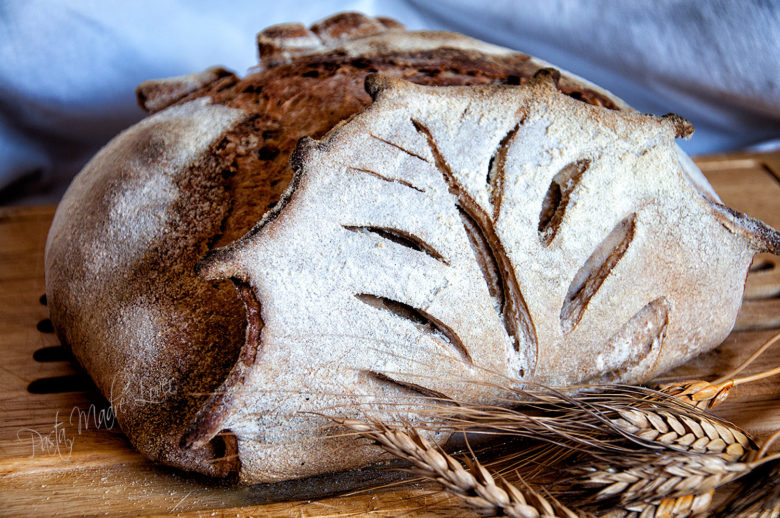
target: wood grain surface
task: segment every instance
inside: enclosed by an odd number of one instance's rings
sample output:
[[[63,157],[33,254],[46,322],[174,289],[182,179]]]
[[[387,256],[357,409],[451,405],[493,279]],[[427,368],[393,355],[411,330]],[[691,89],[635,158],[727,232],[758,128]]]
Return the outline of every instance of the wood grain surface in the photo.
[[[451,514],[444,497],[426,486],[397,486],[311,501],[306,496],[316,490],[317,480],[270,486],[234,487],[151,463],[132,449],[113,421],[108,403],[98,394],[87,377],[74,368],[52,332],[44,299],[43,258],[46,236],[55,207],[0,208],[0,390],[0,516],[156,515],[213,516],[443,516]],[[764,341],[780,330],[780,258],[762,254],[755,259],[746,287],[744,303],[734,332],[720,347],[663,376],[664,380],[694,379],[728,372],[753,352]],[[695,159],[726,204],[780,228],[780,152],[765,154],[734,154],[699,157]],[[728,401],[715,412],[749,430],[759,441],[780,427],[780,380],[776,377],[736,388]],[[780,344],[763,355],[748,371],[755,372],[780,365]],[[371,478],[376,474],[354,473],[355,480]]]

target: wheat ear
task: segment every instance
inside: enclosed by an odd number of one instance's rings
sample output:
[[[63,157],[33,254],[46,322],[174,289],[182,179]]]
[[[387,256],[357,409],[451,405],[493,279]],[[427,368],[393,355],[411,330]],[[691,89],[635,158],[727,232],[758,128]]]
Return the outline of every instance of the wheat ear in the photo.
[[[712,502],[714,489],[705,493],[693,495],[694,494],[686,495],[681,497],[664,499],[657,503],[640,503],[627,505],[624,509],[608,512],[604,518],[685,518],[693,516],[703,516],[708,510]]]
[[[399,458],[407,460],[413,465],[412,472],[426,479],[435,481],[444,487],[446,491],[458,497],[480,514],[504,516],[520,518],[577,518],[577,514],[551,499],[547,499],[527,486],[523,490],[501,478],[497,480],[477,461],[466,460],[466,467],[458,460],[433,445],[411,428],[391,428],[377,421],[366,422],[348,419],[336,419],[340,424],[376,442],[386,451]]]
[[[621,429],[645,440],[663,444],[684,451],[719,454],[726,460],[747,460],[750,455],[756,453],[756,446],[746,435],[735,427],[728,426],[706,416],[693,413],[687,415],[681,412],[676,414],[666,411],[655,411],[639,408],[626,408],[616,410],[619,417],[611,422]]]
[[[698,380],[692,381],[670,383],[659,386],[658,390],[681,399],[694,406],[701,409],[710,409],[725,401],[733,387],[780,374],[780,366],[760,373],[745,377],[737,378],[736,375],[741,372],[770,347],[780,340],[780,332],[762,344],[750,357],[729,373],[712,382]]]
[[[756,444],[735,426],[690,406],[673,397],[649,389],[616,385],[612,386],[591,386],[581,392],[566,395],[551,389],[530,391],[520,394],[535,399],[529,402],[517,401],[514,408],[470,406],[465,404],[436,411],[441,421],[436,427],[437,431],[446,431],[517,436],[548,441],[575,449],[584,448],[588,450],[636,451],[648,447],[698,453],[711,453],[720,455],[727,460],[750,460],[757,450]],[[542,411],[542,415],[534,415],[528,411]]]
[[[738,378],[733,378],[723,381],[710,382],[701,380],[669,383],[659,386],[656,390],[680,399],[691,405],[704,410],[713,408],[725,401],[733,388],[737,386],[780,374],[780,366],[749,376]]]
[[[610,463],[598,462],[583,468],[577,468],[572,471],[581,474],[581,478],[572,481],[572,485],[578,485],[595,492],[590,497],[596,501],[617,501],[622,507],[639,502],[655,503],[669,498],[678,498],[693,494],[703,494],[741,477],[767,461],[774,461],[777,457],[772,457],[753,462],[730,462],[720,457],[706,454],[689,454],[682,453],[662,455],[653,454],[630,456]]]
[[[517,436],[547,441],[557,448],[568,449],[590,468],[567,482],[566,493],[582,495],[586,505],[602,509],[604,504],[622,507],[623,511],[641,516],[664,516],[673,511],[675,516],[687,516],[701,513],[711,504],[713,489],[749,472],[754,465],[747,462],[757,457],[757,446],[739,429],[668,395],[637,387],[615,386],[592,386],[573,394],[563,394],[551,389],[524,391],[530,402],[518,401],[515,409],[463,405],[448,408],[439,416],[444,422],[435,429],[461,432]],[[541,411],[542,415],[534,415],[527,410]]]
[[[678,398],[695,407],[703,410],[710,409],[725,401],[734,385],[733,379],[725,382],[716,384],[707,381],[695,380],[696,381],[678,382],[665,384],[658,387],[659,391]]]

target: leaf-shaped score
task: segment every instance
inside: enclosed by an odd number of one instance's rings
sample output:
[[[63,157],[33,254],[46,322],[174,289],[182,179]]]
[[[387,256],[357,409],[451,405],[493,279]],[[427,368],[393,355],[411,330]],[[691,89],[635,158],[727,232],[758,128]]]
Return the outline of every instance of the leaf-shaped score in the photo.
[[[222,429],[230,429],[238,440],[244,476],[288,478],[364,465],[379,455],[366,447],[344,448],[350,438],[323,440],[325,422],[317,413],[373,414],[383,419],[404,415],[404,406],[428,396],[495,403],[502,395],[494,382],[531,381],[554,385],[600,379],[638,381],[716,345],[728,334],[736,316],[747,269],[756,250],[777,248],[777,233],[753,220],[728,214],[702,196],[680,167],[674,137],[691,130],[683,119],[614,112],[586,105],[557,92],[551,75],[543,73],[529,84],[517,87],[428,88],[373,75],[366,84],[375,104],[318,141],[303,140],[292,160],[297,176],[283,201],[243,239],[204,258],[201,273],[208,278],[234,278],[249,310],[246,348],[234,371],[201,412],[184,442],[201,444]]]

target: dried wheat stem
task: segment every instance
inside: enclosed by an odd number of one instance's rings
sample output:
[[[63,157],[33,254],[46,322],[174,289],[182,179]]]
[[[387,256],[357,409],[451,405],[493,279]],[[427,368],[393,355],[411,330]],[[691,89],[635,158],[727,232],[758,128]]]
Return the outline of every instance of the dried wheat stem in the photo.
[[[739,429],[704,413],[696,411],[670,397],[665,398],[650,390],[622,390],[618,387],[602,388],[602,392],[585,392],[569,396],[559,395],[556,401],[553,391],[545,394],[544,407],[534,404],[530,406],[531,410],[544,410],[542,415],[529,415],[522,403],[518,409],[495,407],[471,407],[467,405],[446,409],[447,415],[440,416],[446,425],[438,426],[453,431],[517,436],[549,441],[559,445],[569,445],[572,449],[601,450],[632,452],[637,450],[637,440],[643,447],[652,442],[658,447],[691,452],[719,454],[728,460],[745,460],[757,450],[756,445]]]
[[[776,430],[765,442],[757,453],[756,458],[760,459],[764,458],[769,450],[773,445],[780,437],[780,430]]]
[[[780,374],[780,366],[766,371],[742,378],[736,378],[737,374],[741,372],[772,345],[780,341],[780,332],[762,344],[748,359],[743,362],[734,370],[712,382],[698,380],[685,382],[678,382],[661,385],[658,390],[682,399],[692,405],[702,409],[710,409],[723,402],[728,396],[732,388],[739,385],[756,381],[775,375]]]
[[[607,509],[603,506],[615,506],[640,516],[685,516],[697,514],[710,505],[712,491],[724,484],[741,477],[766,460],[758,458],[756,445],[739,429],[684,404],[676,398],[638,387],[589,387],[583,392],[568,395],[549,389],[522,392],[531,401],[518,401],[519,409],[470,406],[447,407],[446,414],[436,414],[444,421],[432,428],[437,431],[482,433],[528,437],[545,441],[553,447],[579,456],[585,465],[571,470],[573,476],[563,485],[564,494],[580,494],[584,505]],[[545,500],[529,489],[522,492],[499,478],[497,482],[481,464],[466,462],[466,466],[432,446],[412,429],[397,429],[382,424],[345,421],[346,425],[379,443],[388,451],[413,463],[416,474],[435,481],[482,513],[502,512],[514,516],[526,516],[527,508],[534,509],[541,515],[563,514],[556,507],[549,514],[544,512]]]
[[[658,390],[681,399],[698,408],[705,409],[709,409],[714,407],[723,402],[728,396],[732,388],[739,385],[749,383],[780,374],[780,366],[742,378],[734,378],[719,382],[696,381],[671,383],[660,386]]]
[[[467,468],[458,460],[437,448],[420,435],[412,428],[391,428],[379,422],[365,422],[356,420],[340,419],[337,422],[375,441],[385,450],[397,457],[411,462],[414,467],[411,471],[425,478],[436,481],[452,494],[456,495],[478,512],[487,515],[500,515],[521,518],[553,518],[557,517],[576,518],[576,514],[558,503],[547,499],[527,486],[524,492],[500,477],[497,481],[480,462],[466,460]]]
[[[734,386],[742,384],[761,380],[775,375],[780,374],[780,366],[748,376],[740,378],[733,379]]]
[[[780,340],[780,333],[777,333],[758,348],[750,357],[729,373],[714,381],[713,383],[718,384],[735,377],[736,375],[747,367],[767,349]]]

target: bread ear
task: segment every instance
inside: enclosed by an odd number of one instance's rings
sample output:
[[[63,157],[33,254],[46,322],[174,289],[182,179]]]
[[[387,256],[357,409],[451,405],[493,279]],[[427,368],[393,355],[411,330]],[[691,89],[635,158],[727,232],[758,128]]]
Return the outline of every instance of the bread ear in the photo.
[[[135,91],[137,102],[140,107],[149,113],[155,113],[182,100],[189,95],[209,87],[219,82],[219,87],[225,88],[239,81],[234,73],[221,67],[212,67],[202,72],[175,77],[143,81],[138,85]]]
[[[730,230],[733,233],[744,238],[749,245],[758,253],[767,252],[776,255],[780,255],[780,232],[761,221],[719,203],[713,201],[707,200],[713,212],[723,226]]]

